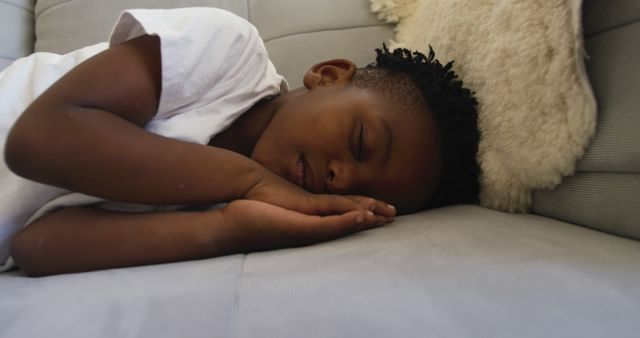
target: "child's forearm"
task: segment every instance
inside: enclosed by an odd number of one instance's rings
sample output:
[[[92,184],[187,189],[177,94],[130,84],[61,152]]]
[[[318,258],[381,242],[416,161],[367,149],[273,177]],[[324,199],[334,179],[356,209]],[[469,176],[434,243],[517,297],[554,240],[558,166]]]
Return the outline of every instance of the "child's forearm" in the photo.
[[[29,275],[36,276],[76,272],[198,259],[223,255],[240,251],[230,239],[229,228],[225,226],[219,210],[200,212],[181,212],[142,214],[120,213],[88,208],[70,208],[48,215],[36,221],[17,235],[12,242],[12,255],[19,266]]]
[[[390,221],[380,216],[374,218],[364,217],[359,211],[352,211],[337,215],[317,216],[300,213],[259,201],[247,200],[235,200],[222,209],[200,212],[180,212],[141,214],[114,212],[89,208],[69,208],[42,217],[17,234],[12,241],[11,253],[18,265],[29,275],[36,276],[189,260],[253,251],[302,246],[341,237],[354,232],[381,225]]]
[[[61,108],[66,112],[57,112],[58,117],[44,120],[48,130],[56,131],[47,142],[37,141],[32,145],[27,141],[22,150],[18,151],[24,158],[12,168],[20,175],[39,182],[108,199],[134,203],[165,204],[218,203],[242,197],[246,191],[262,177],[271,174],[257,163],[241,155],[222,149],[180,141],[153,134],[111,113],[95,109],[69,106]]]

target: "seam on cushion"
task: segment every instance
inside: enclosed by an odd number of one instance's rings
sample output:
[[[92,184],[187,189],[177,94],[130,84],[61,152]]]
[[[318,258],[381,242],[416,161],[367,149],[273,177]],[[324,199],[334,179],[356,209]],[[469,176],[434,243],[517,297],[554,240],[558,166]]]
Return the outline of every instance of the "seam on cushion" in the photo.
[[[637,19],[633,19],[630,21],[621,23],[604,29],[599,31],[593,32],[586,36],[585,35],[585,39],[593,37],[598,35],[604,33],[624,27],[630,25],[640,22],[640,19],[635,18]]]
[[[241,262],[236,284],[237,286],[233,301],[233,312],[234,310],[233,324],[230,329],[232,331],[230,337],[238,337],[238,334],[240,326],[241,315],[240,310],[243,285],[243,278],[245,266],[245,262],[248,254],[244,253]]]
[[[570,177],[574,176],[578,174],[594,173],[613,174],[621,174],[628,175],[630,174],[635,175],[639,175],[640,171],[634,171],[634,169],[629,170],[631,171],[613,170],[589,170],[579,169],[581,170],[576,170],[574,174],[565,177]]]
[[[245,3],[246,5],[247,21],[252,22],[251,11],[251,0],[246,0]]]
[[[33,15],[33,11],[28,8],[24,7],[14,3],[1,0],[0,1],[0,3],[2,3],[12,7],[20,9],[32,15]]]
[[[40,16],[45,13],[51,10],[71,3],[78,2],[81,0],[67,0],[69,1],[62,2],[49,7],[44,9],[38,13],[37,14],[35,18],[36,21],[39,20]]]
[[[12,57],[4,56],[0,55],[0,60],[6,60],[11,62],[12,63],[16,61],[17,59],[28,56],[28,55],[16,57]]]
[[[392,26],[387,24],[370,24],[372,25],[367,25],[355,26],[345,27],[333,28],[313,30],[300,32],[285,34],[264,40],[265,43],[268,42],[279,39],[294,36],[306,34],[335,31],[357,29],[373,27],[377,27]]]

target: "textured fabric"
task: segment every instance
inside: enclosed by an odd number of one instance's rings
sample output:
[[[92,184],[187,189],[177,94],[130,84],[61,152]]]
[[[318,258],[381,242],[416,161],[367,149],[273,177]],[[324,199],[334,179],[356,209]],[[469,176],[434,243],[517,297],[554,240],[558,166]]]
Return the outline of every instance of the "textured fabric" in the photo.
[[[584,41],[588,57],[586,65],[598,103],[598,125],[595,137],[582,160],[578,164],[576,177],[570,177],[554,191],[535,191],[532,212],[624,236],[640,239],[640,168],[640,79],[640,16],[640,1],[621,1],[614,4],[605,0],[591,0],[584,3],[584,23],[586,32],[591,32]]]
[[[640,39],[640,13],[638,13],[638,21],[619,26],[609,31],[604,31],[588,38],[585,43],[588,55],[587,68],[589,76],[592,80],[593,88],[599,102],[598,125],[595,136],[583,159],[578,164],[578,171],[640,172],[640,97],[638,93],[640,89]]]
[[[376,19],[375,15],[368,10],[368,0],[353,0],[343,1],[339,0],[323,1],[259,0],[248,0],[249,20],[257,27],[265,41],[285,36],[296,34],[340,29],[386,25]],[[300,15],[306,12],[310,15]]]
[[[36,39],[35,50],[59,53],[65,53],[85,46],[103,41],[108,36],[112,25],[123,10],[133,8],[172,8],[206,6],[226,9],[246,19],[247,15],[246,1],[228,0],[140,0],[134,1],[119,0],[38,0],[35,7],[36,21]]]
[[[640,326],[635,318],[640,311],[640,264],[640,243],[532,215],[513,215],[470,206],[439,209],[399,218],[395,224],[330,243],[306,248],[251,254],[246,258],[241,281],[238,337],[537,337],[636,337]]]
[[[30,54],[33,50],[33,33],[34,29],[33,0],[0,0],[0,71],[5,68],[16,59]]]
[[[308,247],[249,254],[244,259],[239,255],[199,261],[32,279],[25,278],[18,272],[0,275],[0,287],[3,297],[0,307],[0,337],[44,337],[214,337],[237,338],[262,337],[404,337],[462,337],[525,338],[529,337],[632,338],[640,331],[637,315],[640,311],[640,242],[626,239],[534,215],[514,215],[471,206],[457,206],[397,218],[394,224],[330,242]]]
[[[530,209],[532,189],[552,188],[561,182],[562,177],[573,173],[576,161],[582,154],[595,130],[596,116],[596,103],[584,68],[582,42],[580,0],[556,0],[538,1],[418,0],[401,2],[392,12],[403,12],[389,17],[389,7],[382,12],[381,18],[398,20],[395,39],[389,48],[401,47],[426,52],[432,46],[441,62],[455,60],[453,68],[478,100],[478,128],[481,134],[477,157],[482,173],[480,177],[480,204],[486,207],[513,212],[526,212]],[[371,0],[372,8],[383,7],[394,1]],[[402,6],[409,6],[414,10],[408,11]]]
[[[233,310],[237,301],[237,288],[242,261],[241,255],[218,258],[214,261],[199,261],[67,275],[36,279],[25,278],[18,272],[0,274],[0,290],[2,294],[0,305],[0,338],[30,338],[47,337],[56,338],[119,337],[164,338],[187,337],[191,338],[232,337],[236,314]]]
[[[584,29],[584,33],[587,37],[594,34],[636,21],[640,16],[640,2],[636,0],[617,0],[614,2],[603,0],[584,0],[585,8],[583,13]]]
[[[640,173],[625,173],[585,172],[565,179],[563,183],[553,191],[540,190],[534,193],[534,213],[565,220],[588,227],[631,238],[640,239]]]

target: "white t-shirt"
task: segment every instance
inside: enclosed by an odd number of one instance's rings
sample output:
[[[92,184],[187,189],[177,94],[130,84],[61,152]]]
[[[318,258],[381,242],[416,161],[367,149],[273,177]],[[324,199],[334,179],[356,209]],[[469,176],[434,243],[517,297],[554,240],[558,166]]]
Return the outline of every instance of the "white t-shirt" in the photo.
[[[159,36],[161,41],[162,89],[157,113],[145,128],[152,133],[199,144],[207,144],[211,138],[228,127],[243,113],[264,97],[277,94],[286,89],[286,81],[276,71],[269,59],[263,43],[255,27],[240,17],[223,10],[211,8],[184,8],[167,10],[129,10],[122,13],[111,34],[109,42],[87,47],[64,55],[37,53],[16,61],[0,74],[0,148],[3,154],[9,129],[29,104],[59,78],[78,64],[112,45],[146,34]],[[106,202],[102,199],[26,180],[13,174],[3,160],[0,164],[0,272],[12,266],[9,254],[11,239],[22,227],[50,211],[61,207]],[[131,205],[111,202],[111,208],[145,211],[159,209],[153,206]]]

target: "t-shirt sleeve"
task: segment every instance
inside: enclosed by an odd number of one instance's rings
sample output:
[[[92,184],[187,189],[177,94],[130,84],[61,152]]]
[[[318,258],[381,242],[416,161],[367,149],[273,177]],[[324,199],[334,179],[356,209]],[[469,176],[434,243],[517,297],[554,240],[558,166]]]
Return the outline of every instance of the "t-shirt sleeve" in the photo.
[[[159,36],[161,45],[162,85],[159,107],[155,119],[167,119],[187,111],[194,111],[223,97],[232,107],[235,93],[250,95],[272,95],[280,92],[280,82],[285,80],[276,73],[268,57],[262,41],[255,27],[245,20],[227,11],[214,8],[181,8],[165,10],[128,10],[122,13],[113,30],[109,40],[110,45],[120,43],[145,34]],[[241,102],[245,104],[246,98],[238,98]],[[250,88],[248,94],[244,88]]]

